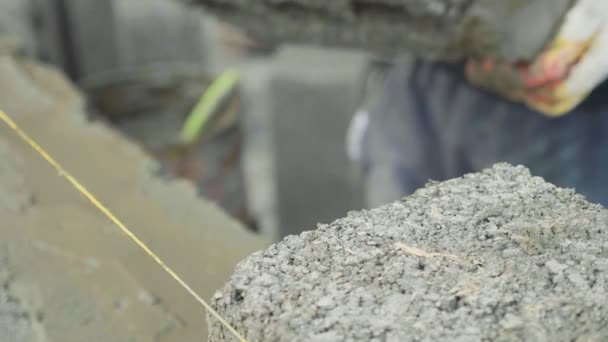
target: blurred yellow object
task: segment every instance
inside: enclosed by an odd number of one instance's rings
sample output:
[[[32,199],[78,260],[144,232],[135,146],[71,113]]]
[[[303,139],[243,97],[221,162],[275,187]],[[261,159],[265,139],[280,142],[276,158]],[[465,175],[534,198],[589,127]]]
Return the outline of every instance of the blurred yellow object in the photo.
[[[196,141],[204,130],[206,125],[226,97],[231,93],[238,83],[239,79],[239,75],[237,71],[233,70],[226,70],[217,78],[213,82],[205,91],[191,113],[189,115],[181,131],[180,138],[180,142],[185,145],[190,145]]]
[[[556,38],[549,48],[545,56],[547,60],[545,64],[550,67],[557,60],[562,59],[561,64],[567,66],[563,79],[550,87],[536,99],[532,97],[526,101],[529,106],[536,109],[549,116],[556,117],[566,114],[586,99],[591,92],[608,77],[608,1],[588,0],[578,0],[565,18]]]

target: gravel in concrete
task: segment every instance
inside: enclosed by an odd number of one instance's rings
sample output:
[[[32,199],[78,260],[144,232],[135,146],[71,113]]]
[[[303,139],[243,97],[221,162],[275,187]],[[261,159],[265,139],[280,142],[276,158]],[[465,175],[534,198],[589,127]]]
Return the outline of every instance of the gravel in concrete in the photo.
[[[526,168],[500,164],[481,172],[441,183],[432,183],[401,201],[374,210],[350,213],[347,217],[298,236],[292,236],[262,252],[257,253],[240,263],[230,281],[214,298],[214,306],[252,341],[604,341],[608,339],[608,211],[587,201],[572,190],[561,189],[531,175]],[[212,321],[209,341],[226,341],[228,334]]]

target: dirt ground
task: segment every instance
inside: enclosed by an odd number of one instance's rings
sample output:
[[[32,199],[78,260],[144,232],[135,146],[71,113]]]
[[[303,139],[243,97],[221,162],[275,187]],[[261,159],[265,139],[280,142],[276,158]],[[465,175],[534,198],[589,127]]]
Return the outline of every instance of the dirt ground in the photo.
[[[2,122],[0,129],[0,286],[0,336],[8,337],[9,341],[205,341],[207,336],[206,312],[186,292],[93,207]],[[266,247],[267,242],[249,233],[222,213],[216,206],[197,198],[195,189],[190,184],[163,180],[158,176],[156,163],[152,161],[136,146],[101,124],[86,122],[83,99],[60,74],[48,68],[18,60],[6,54],[0,57],[0,108],[10,114],[18,123],[119,216],[138,235],[205,298],[210,298],[215,290],[221,287],[237,262],[252,252]]]

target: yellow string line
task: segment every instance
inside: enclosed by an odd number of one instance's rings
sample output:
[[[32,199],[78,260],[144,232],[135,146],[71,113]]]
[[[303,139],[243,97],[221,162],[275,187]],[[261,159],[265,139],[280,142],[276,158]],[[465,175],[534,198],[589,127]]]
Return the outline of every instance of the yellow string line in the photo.
[[[239,74],[234,70],[227,70],[211,83],[207,89],[203,93],[199,101],[189,115],[180,133],[181,142],[184,144],[192,144],[198,138],[210,119],[214,110],[217,110],[218,105],[230,90],[232,90],[239,81]]]
[[[27,143],[52,166],[64,177],[83,195],[98,209],[118,227],[154,260],[213,316],[222,324],[241,342],[247,342],[245,338],[234,328],[182,279],[174,271],[128,228],[84,186],[68,172],[37,143],[24,132],[7,114],[0,110],[0,117],[10,128],[16,132],[21,139]]]

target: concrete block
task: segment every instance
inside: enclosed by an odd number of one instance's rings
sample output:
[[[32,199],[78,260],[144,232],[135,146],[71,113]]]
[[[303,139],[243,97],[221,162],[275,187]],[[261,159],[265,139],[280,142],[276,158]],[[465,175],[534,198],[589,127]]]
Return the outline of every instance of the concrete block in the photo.
[[[268,217],[265,221],[276,225],[265,230],[278,237],[301,232],[304,228],[313,226],[318,222],[329,221],[341,216],[349,210],[362,208],[363,204],[361,187],[354,179],[345,146],[347,128],[358,104],[359,86],[367,61],[365,56],[345,51],[290,46],[282,49],[272,58],[253,63],[243,68],[244,79],[243,86],[248,110],[245,114],[245,133],[254,146],[246,151],[246,167],[256,169],[250,171],[249,183],[257,183],[265,170],[271,180],[265,182],[267,189],[261,190],[257,184],[247,191],[254,197],[249,202],[258,202],[257,193],[263,192],[274,199],[265,198],[265,209],[260,209],[261,215]],[[250,203],[250,207],[255,207],[256,203]]]
[[[608,240],[608,210],[588,202],[574,191],[557,187],[532,174],[524,167],[499,164],[481,172],[440,183],[431,183],[405,199],[371,210],[349,213],[346,217],[285,240],[241,262],[226,286],[214,296],[213,306],[250,341],[504,341],[605,341],[608,336],[608,301],[608,258],[606,251]],[[218,322],[212,322],[209,342],[224,341],[228,333]]]

